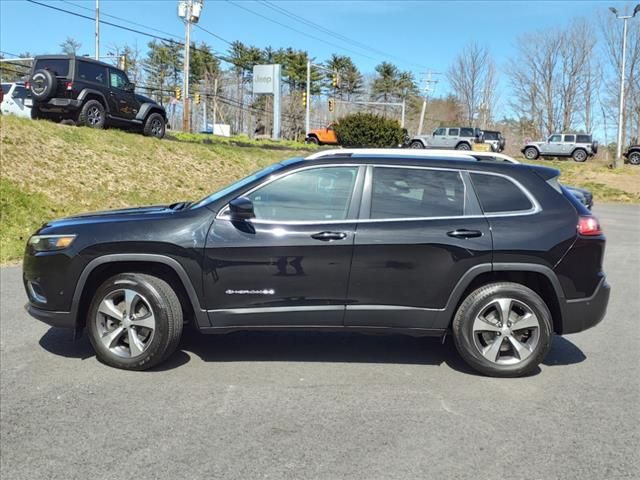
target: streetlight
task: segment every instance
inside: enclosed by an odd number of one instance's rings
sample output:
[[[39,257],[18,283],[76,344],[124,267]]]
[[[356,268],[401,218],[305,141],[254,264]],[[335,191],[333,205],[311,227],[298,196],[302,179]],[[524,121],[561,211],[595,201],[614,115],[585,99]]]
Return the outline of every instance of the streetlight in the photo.
[[[189,77],[190,55],[190,41],[191,25],[198,22],[203,8],[204,0],[180,0],[178,4],[178,15],[185,23],[185,46],[184,61],[183,84],[183,131],[190,132],[190,118],[189,103],[190,99],[189,90]]]
[[[628,19],[635,17],[640,11],[640,4],[636,4],[632,15],[619,15],[618,10],[614,7],[610,7],[609,10],[615,15],[617,19],[623,19],[623,39],[620,86],[619,118],[618,123],[617,154],[614,163],[614,167],[618,167],[620,160],[621,162],[622,144],[623,115],[624,103],[624,88],[625,72],[626,50],[627,24]]]

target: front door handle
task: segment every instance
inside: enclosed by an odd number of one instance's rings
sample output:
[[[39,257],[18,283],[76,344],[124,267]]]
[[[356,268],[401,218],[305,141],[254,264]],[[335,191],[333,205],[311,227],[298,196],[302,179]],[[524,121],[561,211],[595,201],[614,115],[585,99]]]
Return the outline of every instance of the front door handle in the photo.
[[[476,238],[482,236],[482,232],[478,230],[458,229],[451,231],[447,232],[448,236],[456,238]]]
[[[347,237],[347,233],[341,232],[325,231],[310,235],[312,236],[310,237],[317,240],[324,241],[341,240]]]

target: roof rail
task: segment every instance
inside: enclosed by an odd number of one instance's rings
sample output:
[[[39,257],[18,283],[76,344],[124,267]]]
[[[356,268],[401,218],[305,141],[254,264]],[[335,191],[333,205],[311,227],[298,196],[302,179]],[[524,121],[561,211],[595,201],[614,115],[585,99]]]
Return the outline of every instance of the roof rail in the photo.
[[[471,152],[467,152],[463,153],[455,151],[407,149],[393,148],[343,148],[339,149],[333,149],[316,152],[304,158],[310,160],[334,156],[365,156],[378,155],[383,156],[406,157],[436,158],[446,156],[463,159],[473,159]]]

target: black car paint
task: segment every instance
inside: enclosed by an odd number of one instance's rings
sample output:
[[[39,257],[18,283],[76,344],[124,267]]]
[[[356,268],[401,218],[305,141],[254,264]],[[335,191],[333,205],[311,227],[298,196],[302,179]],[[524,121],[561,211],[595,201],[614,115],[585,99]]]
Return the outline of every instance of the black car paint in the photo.
[[[59,326],[81,327],[84,319],[79,307],[84,284],[94,267],[110,261],[160,261],[175,270],[186,289],[196,317],[196,326],[203,332],[223,332],[235,329],[275,327],[386,329],[407,333],[440,334],[446,331],[463,293],[477,275],[494,271],[522,271],[543,274],[551,284],[559,304],[557,333],[577,332],[602,320],[609,293],[601,266],[604,237],[580,238],[576,230],[580,208],[545,182],[559,173],[544,167],[500,163],[374,157],[357,159],[362,174],[371,165],[394,165],[489,172],[514,178],[536,198],[540,208],[526,215],[481,215],[473,192],[467,206],[474,215],[441,219],[371,221],[366,218],[367,183],[359,180],[354,195],[356,208],[343,223],[293,225],[232,220],[225,209],[229,202],[265,181],[263,176],[241,184],[239,188],[181,209],[162,206],[129,209],[80,215],[46,223],[37,234],[74,234],[78,237],[69,249],[59,252],[36,252],[28,245],[24,259],[24,283],[34,282],[47,298],[45,304],[30,296],[29,311],[35,317]],[[302,167],[349,163],[350,157],[333,157],[309,161],[300,159],[283,162],[271,175],[282,175]],[[480,237],[458,239],[447,234],[461,229],[480,231]],[[345,233],[342,239],[323,241],[311,237],[326,232]],[[273,290],[274,294],[254,294],[253,290]]]

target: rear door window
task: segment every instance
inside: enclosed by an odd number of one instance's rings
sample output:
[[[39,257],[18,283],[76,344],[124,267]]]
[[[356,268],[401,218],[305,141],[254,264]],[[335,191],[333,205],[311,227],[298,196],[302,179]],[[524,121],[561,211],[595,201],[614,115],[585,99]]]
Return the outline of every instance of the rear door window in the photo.
[[[528,211],[534,208],[531,201],[523,191],[512,181],[505,177],[495,175],[472,173],[470,175],[479,200],[484,213],[499,213]]]
[[[106,85],[106,68],[101,65],[89,62],[79,61],[78,64],[77,78],[80,80],[99,84]]]
[[[564,142],[574,143],[575,141],[575,135],[565,135],[564,138]]]
[[[69,73],[69,60],[64,58],[56,59],[48,59],[38,59],[35,64],[34,71],[44,69],[49,71],[60,77],[66,77]]]
[[[373,173],[373,178],[370,219],[413,218],[460,216],[464,214],[464,184],[459,172],[409,168],[375,167]]]
[[[450,130],[449,128],[448,135],[451,136],[458,136],[459,134],[459,129],[457,128],[451,128]]]

